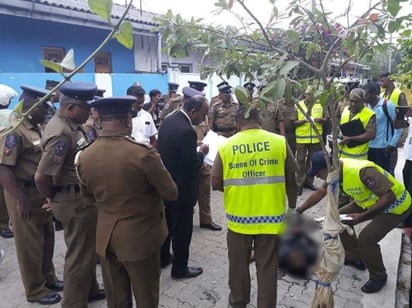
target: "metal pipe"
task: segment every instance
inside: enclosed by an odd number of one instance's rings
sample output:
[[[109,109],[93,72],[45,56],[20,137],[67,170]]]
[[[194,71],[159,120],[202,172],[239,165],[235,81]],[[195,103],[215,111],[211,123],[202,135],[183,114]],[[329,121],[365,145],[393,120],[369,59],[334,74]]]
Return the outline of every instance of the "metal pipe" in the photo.
[[[157,71],[160,72],[162,71],[162,51],[161,53],[162,45],[161,41],[162,37],[160,30],[158,33],[157,31]]]

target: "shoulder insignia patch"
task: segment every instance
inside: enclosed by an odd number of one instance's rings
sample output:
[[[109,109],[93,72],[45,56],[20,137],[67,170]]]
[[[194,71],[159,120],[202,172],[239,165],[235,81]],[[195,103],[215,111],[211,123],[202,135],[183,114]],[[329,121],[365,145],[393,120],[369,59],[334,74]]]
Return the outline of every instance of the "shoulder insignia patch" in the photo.
[[[60,157],[64,156],[66,153],[68,149],[67,148],[67,144],[63,141],[58,141],[55,146],[55,156]]]
[[[373,178],[369,177],[365,179],[365,185],[370,189],[374,189],[376,186],[376,182]]]
[[[92,129],[91,129],[86,132],[86,136],[89,142],[92,141],[96,140],[97,137],[95,131]]]
[[[9,149],[13,149],[16,145],[17,143],[17,139],[15,135],[7,135],[5,141],[5,147]]]
[[[151,149],[152,147],[153,146],[137,142],[133,137],[129,136],[125,136],[125,139],[130,142],[134,144],[142,146],[148,149]]]

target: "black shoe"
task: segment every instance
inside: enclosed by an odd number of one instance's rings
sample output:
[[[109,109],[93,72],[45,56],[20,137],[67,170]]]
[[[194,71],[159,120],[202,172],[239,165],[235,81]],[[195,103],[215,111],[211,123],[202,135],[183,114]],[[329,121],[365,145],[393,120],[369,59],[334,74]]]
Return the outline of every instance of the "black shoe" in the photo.
[[[5,229],[1,230],[0,231],[0,236],[2,236],[2,237],[7,239],[10,238],[14,237],[14,234],[12,230],[8,228]]]
[[[178,274],[173,274],[172,272],[172,279],[181,279],[192,278],[198,276],[203,273],[203,269],[199,267],[187,267],[187,269],[184,273]]]
[[[362,271],[366,269],[365,265],[364,265],[363,261],[359,260],[352,260],[345,258],[344,262],[344,266],[345,265],[351,266],[357,269]]]
[[[47,295],[40,299],[36,300],[28,300],[28,302],[35,303],[37,303],[41,305],[50,305],[55,304],[61,301],[62,299],[60,295],[52,291],[50,291]]]
[[[50,284],[46,283],[46,287],[51,290],[56,291],[63,291],[64,287],[64,282],[60,280],[55,280],[57,281],[52,284]]]
[[[297,194],[298,196],[302,195],[303,190],[302,187],[297,187]]]
[[[106,297],[104,289],[99,289],[97,293],[92,296],[89,296],[88,301],[89,302],[97,301],[105,299]]]
[[[369,279],[361,288],[361,290],[365,293],[374,293],[378,292],[386,285],[387,279],[385,278],[383,279],[375,280]]]
[[[208,229],[214,231],[221,231],[222,229],[222,227],[221,226],[216,224],[213,222],[212,222],[208,224],[200,224],[200,228],[203,228]]]
[[[309,189],[313,191],[317,191],[315,190],[319,189],[312,184],[304,183],[303,186],[303,188]]]

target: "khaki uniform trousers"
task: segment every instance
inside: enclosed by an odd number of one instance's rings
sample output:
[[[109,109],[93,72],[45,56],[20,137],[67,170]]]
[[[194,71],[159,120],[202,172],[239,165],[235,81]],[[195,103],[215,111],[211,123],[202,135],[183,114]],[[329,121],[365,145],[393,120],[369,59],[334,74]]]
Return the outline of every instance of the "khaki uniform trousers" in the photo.
[[[108,248],[106,257],[101,257],[103,279],[105,288],[107,305],[108,308],[123,307],[133,307],[133,302],[131,290],[132,288],[137,307],[150,308],[154,308],[158,307],[159,299],[159,281],[161,272],[160,267],[160,252],[155,254],[144,260],[132,262],[119,261],[112,250],[110,242]]]
[[[209,165],[203,164],[199,172],[198,193],[197,197],[199,208],[199,220],[200,224],[208,224],[212,223],[211,211],[210,207],[211,195],[211,168]]]
[[[26,187],[24,190],[30,203],[31,209],[31,215],[30,219],[20,219],[17,212],[17,203],[7,191],[4,191],[4,196],[13,226],[17,257],[23,284],[27,300],[38,300],[48,294],[50,290],[44,285],[47,283],[52,284],[56,282],[55,269],[52,261],[53,257],[55,236],[52,221],[52,214],[41,208],[45,202],[45,198],[40,196],[39,192],[34,187],[30,188]]]
[[[257,286],[258,292],[257,307],[262,308],[271,308],[276,307],[277,297],[277,281],[278,261],[277,257],[278,247],[278,235],[249,235],[241,234],[228,230],[227,236],[227,240],[229,264],[229,287],[230,289],[229,302],[231,306],[237,308],[246,307],[250,300],[250,274],[249,269],[251,248],[254,244],[255,257],[257,276]]]
[[[341,240],[345,250],[345,257],[351,260],[362,260],[369,272],[370,279],[377,280],[383,279],[387,277],[385,265],[384,267],[381,251],[378,242],[386,236],[390,231],[398,226],[410,213],[411,208],[401,215],[391,214],[380,214],[374,217],[362,230],[356,238],[356,234],[350,237],[346,231],[340,235]],[[363,211],[364,210],[355,205],[350,205],[343,208],[340,212],[342,214],[354,213]]]
[[[98,290],[98,285],[96,279],[96,264],[97,258],[95,250],[96,248],[96,237],[97,209],[93,206],[85,204],[80,194],[73,191],[65,193],[56,193],[52,207],[54,215],[62,224],[64,228],[64,236],[67,249],[65,257],[64,272],[64,289],[62,307],[82,308],[88,306],[88,298],[97,294]]]
[[[4,197],[4,193],[3,188],[4,187],[0,186],[0,230],[4,230],[9,228],[9,216]]]
[[[313,154],[321,149],[320,143],[305,144],[301,144],[297,143],[296,146],[296,158],[298,166],[297,177],[297,186],[302,188],[303,183],[309,184],[313,184],[314,179],[306,176],[306,174],[310,167],[310,159]]]

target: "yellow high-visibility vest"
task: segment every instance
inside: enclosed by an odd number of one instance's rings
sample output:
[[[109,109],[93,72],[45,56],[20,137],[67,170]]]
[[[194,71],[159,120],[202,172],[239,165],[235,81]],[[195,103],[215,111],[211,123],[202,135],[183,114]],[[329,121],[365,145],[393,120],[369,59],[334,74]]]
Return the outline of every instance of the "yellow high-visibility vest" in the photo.
[[[381,93],[381,97],[390,101],[396,106],[400,105],[399,104],[399,97],[402,92],[400,89],[395,87],[392,92],[390,96],[386,95],[385,97],[384,92]]]
[[[284,232],[286,227],[285,222],[286,191],[285,184],[285,163],[287,155],[286,142],[284,137],[266,131],[262,129],[250,129],[239,132],[230,138],[219,150],[223,165],[224,203],[228,227],[232,231],[243,234],[279,234]]]
[[[367,142],[362,144],[355,147],[350,148],[347,144],[340,145],[340,158],[368,159],[367,157],[369,146],[369,142]],[[375,113],[365,106],[361,111],[356,114],[350,121],[358,119],[362,122],[363,128],[366,128],[368,123],[370,119]],[[350,115],[349,107],[347,106],[342,113],[340,124],[349,123]]]
[[[296,143],[301,144],[312,144],[320,142],[313,128],[309,122],[307,122],[302,125],[297,126],[295,131],[296,137]],[[310,112],[310,117],[314,119],[323,117],[323,106],[318,103],[314,103]],[[305,120],[304,114],[297,107],[297,112],[298,120]],[[300,101],[299,104],[306,113],[308,109],[304,101]],[[322,136],[322,124],[316,122],[315,125]]]
[[[379,198],[379,196],[375,195],[369,188],[364,185],[360,178],[360,169],[367,167],[375,167],[381,174],[385,175],[392,184],[391,191],[396,195],[396,201],[383,211],[383,213],[390,213],[400,215],[409,209],[411,202],[411,196],[402,184],[395,179],[394,177],[379,166],[372,162],[367,160],[360,160],[344,158],[345,159],[341,159],[343,163],[343,170],[342,177],[343,175],[342,187],[343,191],[354,199],[357,205],[363,209],[367,209],[373,206]]]

